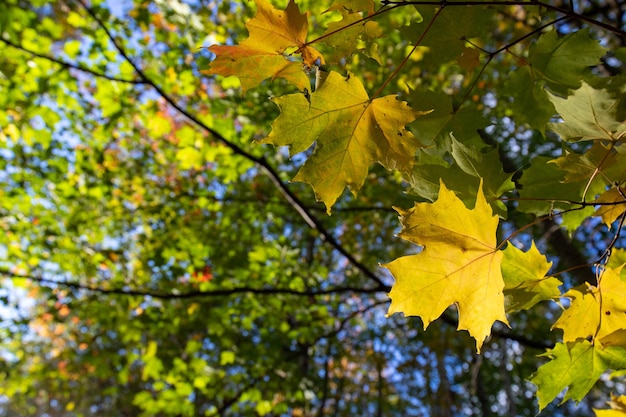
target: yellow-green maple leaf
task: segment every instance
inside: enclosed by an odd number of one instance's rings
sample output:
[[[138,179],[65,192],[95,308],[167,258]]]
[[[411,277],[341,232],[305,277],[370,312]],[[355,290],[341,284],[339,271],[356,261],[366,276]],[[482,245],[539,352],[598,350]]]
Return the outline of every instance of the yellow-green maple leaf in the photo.
[[[504,293],[506,302],[507,312],[523,310],[528,310],[540,301],[558,298],[561,294],[558,287],[563,283],[556,278],[546,276],[552,264],[539,251],[533,241],[530,250],[524,252],[510,244],[505,248],[502,268],[505,285]]]
[[[255,0],[257,11],[255,17],[245,24],[250,36],[238,45],[232,46],[213,45],[207,49],[217,55],[209,70],[203,72],[207,74],[217,74],[225,76],[237,76],[240,80],[244,92],[268,78],[282,77],[302,90],[310,87],[310,81],[308,75],[303,71],[302,63],[308,66],[325,63],[323,56],[311,46],[306,45],[306,38],[308,30],[308,21],[307,14],[301,14],[296,4],[291,0],[285,10],[277,10],[266,0]],[[296,52],[302,55],[303,63],[291,60],[283,54],[288,48],[294,48]]]
[[[601,217],[603,222],[610,228],[612,224],[617,218],[623,214],[626,209],[626,188],[621,188],[613,187],[603,193],[596,199],[595,203],[606,203],[598,207],[595,216]]]
[[[481,183],[474,208],[470,210],[441,182],[438,200],[433,203],[417,203],[409,210],[398,209],[403,227],[399,237],[424,247],[419,254],[401,257],[386,265],[396,280],[389,295],[392,301],[387,315],[402,311],[407,316],[421,316],[425,328],[436,319],[452,304],[457,304],[459,315],[459,330],[466,329],[475,340],[478,352],[490,333],[493,323],[497,320],[508,324],[504,307],[504,283],[501,270],[503,253],[498,249],[496,231],[499,221],[484,197]]]
[[[620,279],[620,275],[623,265],[618,268],[607,268],[600,277],[598,285],[594,286],[587,283],[571,289],[563,295],[571,300],[570,305],[556,322],[553,327],[562,329],[564,343],[590,337],[602,344],[614,345],[619,344],[626,326],[626,282]]]
[[[315,151],[308,159],[294,179],[311,184],[319,201],[323,201],[329,210],[347,186],[355,194],[362,186],[372,163],[377,162],[390,169],[408,170],[413,166],[415,152],[420,145],[416,138],[404,126],[425,112],[415,111],[394,96],[387,96],[371,100],[361,82],[352,73],[345,77],[336,72],[331,71],[322,86],[310,96],[310,101],[302,94],[293,94],[273,99],[282,112],[273,124],[271,133],[260,142],[289,147],[291,155],[304,151],[316,143]]]
[[[608,409],[594,409],[596,417],[626,417],[626,395],[619,396],[615,396],[611,393],[611,401],[606,402],[612,408]]]

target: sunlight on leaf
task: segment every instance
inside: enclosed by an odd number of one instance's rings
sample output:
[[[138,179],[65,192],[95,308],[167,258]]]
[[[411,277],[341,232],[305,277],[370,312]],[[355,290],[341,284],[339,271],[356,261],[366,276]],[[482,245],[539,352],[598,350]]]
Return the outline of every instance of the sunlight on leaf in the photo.
[[[624,296],[626,292],[626,282],[620,279],[621,268],[607,268],[600,277],[598,286],[593,286],[587,283],[569,290],[562,296],[570,299],[570,305],[552,327],[563,329],[563,341],[568,342],[591,337],[596,340],[608,336],[621,329],[626,329],[626,300]]]
[[[503,253],[497,249],[496,231],[499,221],[486,201],[481,186],[477,194],[475,208],[469,209],[442,183],[437,201],[433,203],[418,203],[410,210],[397,209],[403,228],[399,237],[424,247],[419,254],[401,257],[384,266],[392,273],[396,281],[389,295],[392,300],[387,316],[400,311],[407,316],[421,316],[425,328],[451,305],[456,303],[459,313],[459,330],[467,330],[476,340],[476,347],[479,352],[484,341],[490,334],[492,325],[496,320],[508,324],[504,307],[504,283],[501,270]]]
[[[210,75],[215,74],[225,76],[235,75],[240,79],[243,93],[268,78],[275,78],[282,77],[302,90],[310,87],[310,81],[308,76],[303,70],[303,65],[312,66],[317,62],[324,63],[324,57],[311,46],[306,45],[306,38],[308,30],[308,21],[307,14],[301,14],[297,5],[291,0],[284,11],[275,9],[267,0],[255,0],[257,7],[257,14],[245,25],[249,32],[249,37],[238,45],[234,46],[226,46],[214,45],[207,48],[218,56],[212,63],[210,69],[202,72]],[[303,62],[297,62],[284,55],[285,51],[290,48],[297,48],[295,52],[302,55]]]
[[[605,90],[597,90],[584,82],[581,87],[573,92],[574,93],[565,99],[549,93],[549,98],[564,121],[560,123],[553,123],[548,126],[564,140],[569,141],[594,140],[604,140],[615,141],[626,133],[626,121],[618,115],[619,100],[615,99]]]
[[[372,163],[378,162],[389,169],[409,170],[414,162],[414,155],[420,144],[404,126],[423,113],[413,110],[404,102],[397,100],[395,96],[387,96],[371,100],[358,78],[351,74],[345,77],[332,70],[323,85],[310,96],[310,103],[303,94],[293,94],[274,99],[281,111],[280,116],[273,122],[271,134],[260,142],[289,147],[291,155],[303,152],[316,142],[315,150],[293,180],[311,183],[318,200],[325,202],[328,212],[347,186],[355,194],[362,186]]]
[[[511,244],[506,247],[502,264],[502,268],[505,285],[504,293],[507,306],[507,312],[529,309],[541,301],[554,299],[560,296],[559,286],[563,283],[555,277],[545,277],[553,263],[547,261],[546,257],[539,252],[533,241],[530,249],[525,253]]]
[[[562,402],[572,399],[579,402],[589,391],[604,372],[609,369],[620,369],[626,367],[626,350],[620,347],[609,347],[605,349],[592,345],[587,339],[578,342],[558,343],[555,348],[542,355],[551,358],[550,362],[542,365],[530,379],[538,388],[537,395],[539,399],[539,409],[543,409],[565,389],[567,389]]]

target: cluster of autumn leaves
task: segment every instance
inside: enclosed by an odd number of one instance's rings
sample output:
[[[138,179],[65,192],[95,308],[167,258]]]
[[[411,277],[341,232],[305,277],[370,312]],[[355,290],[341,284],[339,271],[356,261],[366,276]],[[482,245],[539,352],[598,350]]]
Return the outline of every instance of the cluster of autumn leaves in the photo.
[[[397,209],[403,227],[400,237],[423,248],[418,254],[402,257],[384,265],[393,275],[396,281],[390,293],[391,303],[388,314],[399,312],[420,317],[426,327],[454,303],[459,309],[459,329],[467,330],[475,340],[479,352],[495,321],[508,324],[507,313],[528,309],[545,300],[569,299],[569,304],[553,327],[563,329],[563,342],[545,354],[552,360],[539,368],[531,380],[538,386],[539,405],[542,409],[567,387],[565,399],[581,400],[607,369],[626,370],[626,280],[623,265],[612,261],[598,269],[597,285],[584,284],[561,295],[559,278],[547,275],[551,265],[533,243],[526,252],[496,238],[500,218],[485,197],[482,180],[471,209],[441,181],[437,201],[417,203],[410,210]],[[319,87],[312,92],[311,72],[325,63],[325,57],[307,42],[308,19],[291,0],[285,10],[277,10],[265,0],[256,0],[257,15],[246,24],[250,37],[235,46],[212,46],[208,49],[217,56],[206,73],[239,78],[244,93],[269,78],[284,78],[300,91],[273,99],[281,112],[273,124],[271,133],[260,142],[288,147],[292,155],[315,148],[294,179],[311,184],[318,200],[324,202],[328,212],[347,187],[355,195],[363,185],[371,165],[376,162],[390,169],[409,171],[415,162],[415,153],[422,145],[406,126],[429,111],[417,111],[392,95],[378,97],[379,90],[370,97],[356,74],[331,71]],[[601,161],[590,161],[586,169],[572,168],[571,159],[562,160],[563,169],[588,180],[587,188],[596,187],[599,195],[595,214],[609,226],[624,214],[625,189],[598,180],[623,177],[626,152],[622,143],[626,126],[617,116],[617,101],[606,92],[582,83],[581,87],[567,98],[548,95],[563,122],[550,127],[565,141],[596,140],[595,152],[604,156]],[[343,27],[351,38],[376,31],[368,18],[353,19]],[[372,1],[359,2],[369,18],[375,15]],[[624,398],[615,398],[614,408],[626,407]],[[335,1],[333,8],[347,7],[348,1]]]

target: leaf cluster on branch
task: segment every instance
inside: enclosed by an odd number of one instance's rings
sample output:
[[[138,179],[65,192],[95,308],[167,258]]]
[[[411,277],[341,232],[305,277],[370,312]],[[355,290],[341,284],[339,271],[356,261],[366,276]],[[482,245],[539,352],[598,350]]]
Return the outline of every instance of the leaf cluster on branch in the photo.
[[[0,89],[8,92],[0,101],[0,302],[11,309],[0,331],[0,387],[0,412],[28,415],[354,415],[354,410],[374,410],[377,415],[527,414],[537,399],[540,412],[566,415],[575,409],[568,403],[558,410],[553,400],[589,402],[599,417],[623,414],[626,361],[626,242],[622,234],[626,217],[626,170],[625,39],[623,2],[334,0],[328,4],[305,0],[237,2],[138,1],[119,6],[115,2],[7,0],[7,12],[0,14]]]
[[[459,312],[458,330],[467,330],[474,339],[479,353],[495,320],[508,324],[507,316],[547,300],[569,300],[554,327],[564,329],[563,341],[547,354],[551,361],[540,367],[532,380],[537,386],[541,410],[567,387],[565,399],[582,400],[605,370],[626,371],[626,311],[623,263],[612,261],[626,217],[626,114],[623,99],[623,82],[598,76],[589,69],[599,67],[608,50],[591,37],[591,29],[608,30],[623,38],[623,31],[579,14],[575,10],[539,1],[524,2],[406,1],[384,1],[377,11],[373,2],[335,2],[330,10],[341,10],[344,19],[317,38],[306,40],[306,18],[292,0],[284,11],[270,7],[264,0],[257,0],[257,15],[246,24],[251,37],[236,46],[212,46],[208,49],[217,55],[206,74],[233,75],[240,79],[243,93],[269,78],[282,78],[301,91],[273,99],[281,111],[268,136],[259,142],[288,147],[291,156],[307,151],[306,160],[293,180],[310,183],[318,200],[325,203],[328,213],[347,187],[355,195],[362,189],[373,162],[398,172],[408,183],[415,198],[424,201],[407,210],[398,208],[402,230],[399,236],[421,247],[419,254],[402,257],[385,265],[395,277],[388,314],[398,313],[420,317],[426,327],[454,303]],[[486,68],[503,55],[512,55],[518,62],[512,64],[503,90],[512,97],[508,107],[514,123],[526,123],[546,135],[557,135],[565,150],[561,157],[535,157],[528,167],[518,167],[516,184],[504,173],[498,151],[458,126],[466,103],[480,88]],[[513,244],[515,235],[537,223],[556,220],[571,233],[592,217],[600,217],[614,236],[599,259],[583,267],[595,268],[596,282],[561,292],[559,276],[531,239],[524,253]],[[363,54],[380,63],[382,54],[358,47],[386,35],[373,28],[381,15],[414,6],[418,13],[414,21],[400,30],[409,40],[406,56],[391,69],[386,80],[369,95],[356,70],[344,70],[354,55]],[[435,97],[437,89],[426,92],[412,88],[382,97],[412,58],[426,47],[435,61],[455,59],[469,74],[459,90],[463,97],[451,106],[445,96],[421,101],[425,94]],[[534,6],[557,14],[553,20],[502,40],[498,49],[490,50],[485,35],[493,28],[492,14],[526,10]],[[530,213],[538,218],[503,238],[498,232],[499,223],[515,212]],[[567,18],[592,27],[560,35],[556,27]],[[531,37],[536,38],[525,55],[517,55],[517,46]],[[325,59],[326,54],[332,58],[340,49],[342,60]],[[309,73],[316,72],[317,80],[309,80]],[[477,110],[470,117],[482,118]]]

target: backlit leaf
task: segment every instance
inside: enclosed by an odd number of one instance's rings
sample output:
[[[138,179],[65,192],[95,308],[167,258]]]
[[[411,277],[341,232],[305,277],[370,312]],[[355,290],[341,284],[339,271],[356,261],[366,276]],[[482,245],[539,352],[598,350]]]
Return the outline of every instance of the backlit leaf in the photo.
[[[572,399],[579,402],[589,391],[604,372],[609,369],[621,369],[626,368],[626,350],[620,347],[609,347],[604,349],[600,346],[592,345],[587,339],[578,342],[560,343],[543,355],[549,357],[551,361],[541,366],[530,379],[538,388],[537,395],[539,399],[539,406],[542,410],[567,387],[567,391],[562,402]]]
[[[396,280],[389,295],[392,300],[387,315],[400,312],[407,316],[421,316],[425,327],[437,318],[452,304],[456,304],[459,312],[459,330],[467,330],[475,340],[478,352],[496,320],[507,323],[504,307],[504,283],[501,270],[502,252],[497,249],[496,230],[499,222],[486,200],[480,186],[476,199],[475,208],[469,209],[442,182],[436,203],[417,203],[409,210],[397,209],[403,228],[399,237],[424,247],[419,254],[401,257],[384,266],[390,270]]]
[[[355,194],[362,186],[372,163],[377,162],[390,169],[409,170],[413,164],[415,153],[420,144],[404,126],[423,113],[413,110],[404,102],[397,100],[395,96],[387,96],[371,100],[360,81],[350,73],[346,78],[332,70],[323,85],[310,96],[310,102],[301,94],[293,94],[274,99],[282,114],[273,122],[271,134],[260,142],[289,147],[292,155],[306,150],[316,142],[315,150],[293,180],[311,183],[318,200],[323,201],[329,210],[347,186]]]
[[[601,339],[612,334],[617,331],[626,329],[626,300],[624,296],[626,292],[626,282],[619,279],[622,267],[617,268],[607,268],[600,277],[598,286],[593,286],[587,283],[569,290],[563,296],[570,299],[570,305],[553,326],[563,330],[563,341],[568,342],[586,338]]]
[[[542,35],[539,39],[531,48],[528,60],[534,74],[534,79],[542,79],[546,81],[551,89],[565,93],[568,88],[578,88],[584,75],[589,73],[590,67],[600,64],[600,58],[607,52],[599,43],[591,38],[587,28],[561,37],[553,30]]]
[[[224,46],[214,45],[208,48],[212,52],[218,55],[205,74],[217,74],[225,76],[235,75],[239,78],[244,92],[268,78],[283,77],[301,90],[311,87],[309,79],[301,65],[312,66],[317,62],[324,63],[324,57],[311,46],[306,45],[306,38],[308,30],[308,23],[307,14],[301,14],[296,4],[291,0],[285,10],[277,10],[266,0],[255,0],[257,7],[257,14],[246,25],[250,36],[238,45],[232,46]],[[302,63],[294,61],[284,54],[289,48],[295,48],[295,53],[302,54]]]
[[[529,250],[524,252],[510,244],[505,248],[502,264],[502,271],[505,285],[504,290],[507,311],[527,310],[541,301],[554,299],[560,296],[559,286],[563,283],[555,277],[547,277],[546,275],[553,263],[547,261],[546,257],[540,253],[533,242]]]
[[[549,93],[549,99],[554,105],[558,113],[563,119],[563,123],[553,123],[548,126],[564,140],[569,141],[592,140],[604,140],[615,141],[622,137],[626,131],[626,122],[623,117],[618,111],[619,101],[611,96],[606,90],[597,90],[583,82],[582,86],[565,99]]]
[[[370,47],[375,39],[384,35],[377,22],[369,20],[363,20],[363,16],[359,13],[343,13],[343,18],[339,21],[329,23],[326,31],[322,36],[323,42],[329,46],[330,53],[327,57],[328,63],[337,63],[342,59],[351,55],[358,51],[362,52],[381,63],[380,58],[377,53],[372,55],[371,51],[378,51]],[[359,48],[358,42],[365,44]]]
[[[619,216],[623,214],[626,209],[626,189],[613,187],[599,196],[595,202],[598,203],[606,203],[606,205],[600,205],[596,211],[595,216],[601,217],[603,222],[609,227]]]

